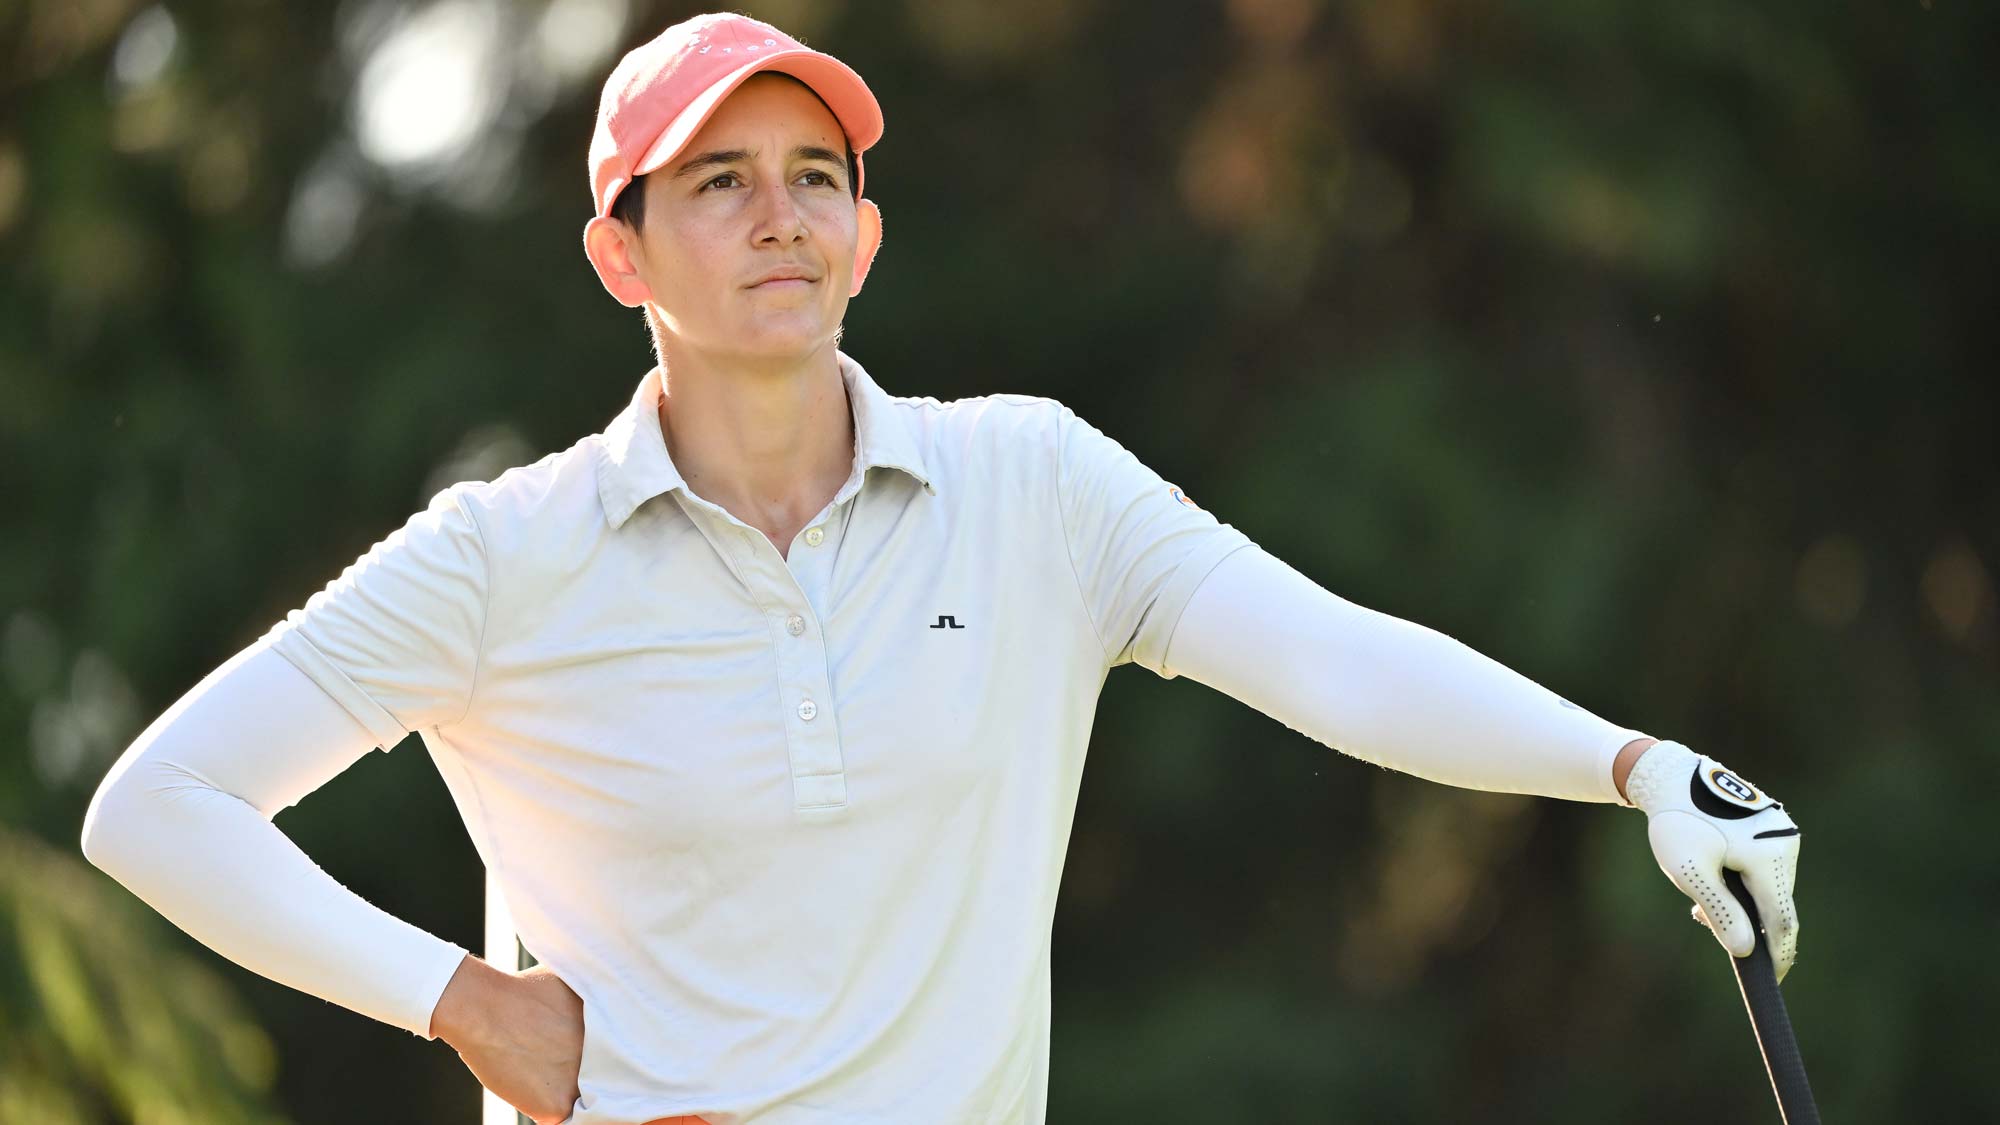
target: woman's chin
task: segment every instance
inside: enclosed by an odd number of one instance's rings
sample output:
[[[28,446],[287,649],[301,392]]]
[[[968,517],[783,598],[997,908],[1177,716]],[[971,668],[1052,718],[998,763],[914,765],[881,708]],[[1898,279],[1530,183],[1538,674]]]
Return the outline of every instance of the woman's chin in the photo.
[[[836,332],[819,324],[787,326],[766,323],[711,341],[710,352],[718,357],[727,356],[741,363],[762,367],[776,367],[807,360],[826,347]]]
[[[750,355],[774,358],[793,355],[802,356],[811,354],[834,335],[834,329],[826,325],[817,317],[772,317],[758,318],[735,337],[736,350]]]

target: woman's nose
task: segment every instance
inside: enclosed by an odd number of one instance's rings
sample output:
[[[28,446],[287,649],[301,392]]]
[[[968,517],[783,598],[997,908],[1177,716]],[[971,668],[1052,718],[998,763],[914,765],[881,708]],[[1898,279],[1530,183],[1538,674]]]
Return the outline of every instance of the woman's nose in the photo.
[[[776,196],[763,204],[766,214],[764,231],[766,235],[785,241],[795,240],[803,231],[803,224],[786,188],[781,186],[767,190],[767,195]]]

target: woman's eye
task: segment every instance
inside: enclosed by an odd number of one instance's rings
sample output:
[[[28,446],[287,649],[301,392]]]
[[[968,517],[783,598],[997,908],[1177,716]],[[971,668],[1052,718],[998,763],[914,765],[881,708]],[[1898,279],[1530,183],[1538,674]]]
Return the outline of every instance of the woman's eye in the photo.
[[[810,169],[803,175],[811,177],[817,177],[821,186],[838,186],[832,175],[822,170]],[[705,191],[725,181],[738,181],[737,173],[723,173],[712,178],[704,184],[700,190]]]

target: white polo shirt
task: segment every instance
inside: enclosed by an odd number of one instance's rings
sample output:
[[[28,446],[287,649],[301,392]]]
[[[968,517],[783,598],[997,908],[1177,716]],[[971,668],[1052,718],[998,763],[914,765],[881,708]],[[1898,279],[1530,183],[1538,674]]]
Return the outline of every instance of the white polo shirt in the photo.
[[[658,420],[662,374],[655,368],[605,431],[488,483],[455,484],[266,637],[389,748],[414,729],[434,757],[480,854],[503,888],[524,945],[584,1000],[586,1033],[573,1125],[698,1113],[713,1123],[1041,1122],[1047,1097],[1051,923],[1093,716],[1107,669],[1132,661],[1169,676],[1163,654],[1192,591],[1222,559],[1250,543],[1055,400],[1007,394],[953,401],[888,396],[852,358],[840,355],[858,446],[853,474],[782,556],[761,532],[689,491],[669,458]],[[425,1027],[436,993],[411,997],[410,1027]]]

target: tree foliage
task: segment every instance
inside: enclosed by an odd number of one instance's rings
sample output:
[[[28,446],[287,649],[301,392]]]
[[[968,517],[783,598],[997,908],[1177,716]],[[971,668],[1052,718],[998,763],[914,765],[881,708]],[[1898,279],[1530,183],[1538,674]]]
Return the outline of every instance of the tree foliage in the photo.
[[[1267,548],[1340,595],[1442,629],[1611,718],[1703,748],[1780,794],[1803,826],[1801,959],[1786,991],[1830,1120],[1966,1120],[2000,1113],[1977,1043],[2000,986],[1976,951],[1993,944],[1999,847],[1977,830],[2000,717],[1994,566],[2000,554],[1991,267],[2000,211],[1992,8],[1974,4],[1438,3],[770,0],[749,6],[867,75],[889,123],[866,177],[887,223],[884,253],[849,315],[845,345],[893,394],[1057,396]],[[0,652],[0,823],[70,849],[95,782],[142,724],[452,480],[489,476],[601,428],[651,363],[642,322],[604,296],[579,249],[595,88],[618,52],[695,9],[610,0],[270,1],[14,0],[0,14]],[[1671,1121],[1708,1109],[1714,1087],[1758,1091],[1763,1077],[1722,955],[1651,863],[1640,818],[1620,810],[1448,790],[1356,764],[1200,687],[1120,672],[1107,685],[1058,912],[1051,1119]],[[316,860],[383,907],[477,949],[481,868],[429,763],[408,747],[353,768],[280,820]],[[279,1049],[275,1094],[296,1121],[371,1119],[385,1089],[416,1119],[470,1115],[476,1088],[451,1053],[222,964]],[[54,1008],[0,1030],[12,1090],[63,1090],[83,1114],[133,1114],[132,1090],[257,1089],[200,1051],[132,1056],[130,1075],[59,1028]],[[11,906],[3,979],[61,981],[205,954],[163,927],[102,928]],[[45,861],[0,871],[12,903],[118,895],[100,876]],[[175,1001],[159,1016],[196,1044],[226,1005],[178,968],[152,978]]]
[[[0,1038],[0,1121],[73,1125],[123,1119],[152,1125],[277,1125],[283,1121],[268,1097],[277,1062],[273,1041],[238,1000],[210,958],[191,957],[162,939],[169,926],[77,858],[12,830],[0,828]]]

